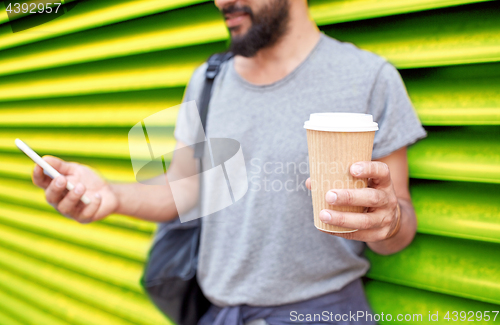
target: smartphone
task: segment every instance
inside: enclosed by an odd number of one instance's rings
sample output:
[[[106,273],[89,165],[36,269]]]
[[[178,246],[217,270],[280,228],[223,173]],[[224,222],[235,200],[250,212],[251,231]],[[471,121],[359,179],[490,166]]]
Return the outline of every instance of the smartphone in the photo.
[[[51,165],[44,160],[33,150],[25,143],[21,139],[16,139],[15,142],[16,146],[44,170],[44,173],[53,179],[62,175],[58,171],[54,169]],[[87,196],[83,195],[80,200],[86,204],[90,204],[90,200]],[[69,191],[74,190],[74,185],[68,181],[66,186]]]

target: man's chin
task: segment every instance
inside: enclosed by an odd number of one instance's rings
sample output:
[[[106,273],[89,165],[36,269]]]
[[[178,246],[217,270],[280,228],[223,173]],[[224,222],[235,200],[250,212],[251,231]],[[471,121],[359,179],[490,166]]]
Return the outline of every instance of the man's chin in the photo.
[[[242,33],[231,33],[230,37],[231,41],[231,42],[243,40],[245,39],[246,34]]]
[[[228,28],[230,33],[231,38],[240,37],[242,33],[241,30],[242,29],[241,26],[236,26],[238,27],[234,27]]]

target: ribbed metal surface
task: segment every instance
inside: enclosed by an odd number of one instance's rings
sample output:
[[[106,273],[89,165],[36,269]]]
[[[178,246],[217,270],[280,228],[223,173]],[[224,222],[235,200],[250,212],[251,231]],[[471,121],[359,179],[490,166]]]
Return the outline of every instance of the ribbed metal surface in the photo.
[[[419,234],[410,246],[398,254],[381,257],[373,253],[368,254],[372,264],[369,274],[371,278],[430,290],[497,304],[500,304],[500,272],[498,272],[498,262],[500,258],[500,251],[497,243],[491,243]]]
[[[498,310],[498,305],[491,304],[469,299],[452,296],[390,283],[377,281],[369,281],[365,286],[366,293],[374,310],[378,313],[391,314],[393,322],[397,320],[398,314],[402,324],[430,324],[457,323],[463,324],[468,323],[457,317],[453,322],[453,311],[457,311],[458,315],[461,311],[467,312],[474,311],[474,317],[470,318],[476,324],[492,324],[494,315],[491,311]],[[439,317],[439,322],[430,320],[428,315],[437,313]],[[489,321],[485,321],[486,311],[490,317]],[[449,320],[443,319],[448,311]],[[480,312],[482,317],[475,317],[477,312]],[[466,312],[466,320],[472,315]],[[405,316],[409,318],[405,322],[404,318]],[[390,322],[379,322],[384,324]],[[419,313],[422,317],[418,318]]]
[[[212,53],[225,50],[228,33],[213,2],[201,0],[137,1],[73,1],[74,8],[57,19],[14,34],[4,9],[0,12],[0,324],[104,324],[169,324],[142,293],[139,280],[155,225],[116,214],[95,224],[81,225],[59,216],[44,200],[43,192],[31,185],[30,176],[33,164],[14,147],[14,137],[22,138],[42,154],[51,154],[90,165],[112,181],[134,181],[129,158],[127,130],[134,124],[155,112],[179,104],[186,83],[194,69]],[[376,313],[423,313],[423,323],[428,322],[428,311],[444,314],[447,310],[482,311],[499,310],[500,228],[500,21],[500,7],[497,1],[439,0],[310,0],[311,15],[327,34],[384,56],[399,68],[411,98],[430,136],[409,149],[411,189],[419,221],[417,238],[406,250],[391,256],[381,256],[367,252],[372,264],[365,290]],[[173,131],[177,111],[171,111],[171,117],[163,123]],[[28,15],[15,21],[33,19]]]

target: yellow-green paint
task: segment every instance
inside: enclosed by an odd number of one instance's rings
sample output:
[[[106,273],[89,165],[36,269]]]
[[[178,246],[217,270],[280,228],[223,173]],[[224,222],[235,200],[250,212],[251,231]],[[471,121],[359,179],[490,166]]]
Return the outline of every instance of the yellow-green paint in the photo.
[[[400,313],[400,319],[402,319],[408,314],[408,319],[413,319],[410,321],[403,321],[400,323],[409,324],[435,324],[452,323],[465,324],[471,322],[461,321],[458,316],[456,321],[448,321],[444,319],[448,311],[451,320],[453,317],[452,311],[459,311],[470,312],[468,311],[480,312],[484,316],[486,311],[490,317],[490,321],[485,321],[485,316],[481,321],[474,317],[474,324],[478,324],[487,325],[492,324],[494,314],[490,311],[499,309],[497,305],[481,302],[474,300],[461,298],[405,286],[390,284],[385,282],[375,281],[369,281],[365,286],[365,290],[373,308],[378,313],[391,314],[393,321],[380,321],[380,324],[393,324]],[[437,313],[439,317],[439,322],[429,320],[429,314],[435,314]],[[413,317],[414,313],[416,315],[422,315],[421,320],[417,321],[417,317]],[[472,316],[469,313],[467,317]]]
[[[375,279],[409,286],[495,304],[500,304],[500,272],[498,272],[498,262],[500,258],[500,251],[497,243],[493,243],[421,234],[417,234],[413,242],[404,250],[397,254],[389,256],[382,256],[368,250],[367,255],[372,263],[368,276]]]
[[[418,216],[418,232],[458,238],[462,238],[500,243],[500,225],[499,221],[500,211],[500,205],[498,201],[498,185],[492,184],[461,182],[444,182],[413,180],[411,188],[412,199]]]
[[[33,164],[14,147],[14,139],[20,137],[41,154],[50,154],[89,165],[109,180],[123,182],[135,180],[129,156],[128,129],[147,116],[178,104],[191,74],[210,54],[226,49],[228,34],[213,1],[197,0],[100,1],[90,0],[79,3],[59,18],[24,31],[13,33],[3,9],[0,14],[0,325],[38,324],[63,325],[74,324],[170,324],[145,297],[139,281],[156,225],[126,216],[115,215],[94,224],[82,225],[60,216],[45,202],[43,192],[29,182]],[[500,8],[496,2],[476,0],[309,0],[311,16],[325,33],[382,55],[399,68],[417,112],[428,132],[428,137],[409,148],[411,190],[419,220],[417,238],[407,249],[395,255],[385,257],[367,252],[372,264],[365,290],[375,312],[405,313],[423,312],[423,321],[410,323],[428,323],[427,311],[466,310],[482,311],[499,309],[500,229],[500,37]],[[177,111],[172,108],[160,124],[168,129],[165,139],[167,148],[174,149],[173,133]]]
[[[142,268],[142,263],[126,259],[71,243],[55,239],[34,233],[0,224],[0,242],[3,247],[11,249],[53,264],[58,265],[78,273],[116,285],[141,294],[142,290],[139,284]]]
[[[75,299],[90,305],[96,308],[100,308],[113,314],[119,315],[138,323],[150,324],[153,325],[166,323],[163,317],[154,312],[154,307],[149,303],[148,299],[141,294],[125,290],[121,288],[102,281],[90,278],[54,265],[50,263],[44,262],[19,253],[14,251],[5,249],[0,247],[0,263],[1,267],[28,280],[39,284],[50,289],[61,292]]]

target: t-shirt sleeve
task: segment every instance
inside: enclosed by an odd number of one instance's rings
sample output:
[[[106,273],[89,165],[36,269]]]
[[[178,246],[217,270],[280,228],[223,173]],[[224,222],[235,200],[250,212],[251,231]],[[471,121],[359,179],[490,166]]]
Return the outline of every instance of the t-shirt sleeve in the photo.
[[[185,90],[182,102],[178,113],[174,132],[174,136],[176,140],[188,145],[196,143],[199,136],[198,132],[200,127],[200,119],[198,111],[194,106],[195,105],[185,104],[194,101],[199,105],[199,99],[205,80],[204,73],[207,64],[205,63],[195,70]]]
[[[369,110],[378,124],[379,128],[375,135],[372,159],[378,159],[384,157],[401,148],[410,145],[423,138],[427,135],[414,109],[407,92],[402,79],[399,73],[394,66],[387,62],[382,65],[379,71],[374,85],[373,86],[369,103]]]

